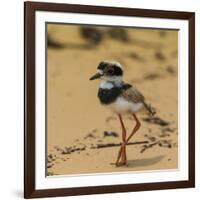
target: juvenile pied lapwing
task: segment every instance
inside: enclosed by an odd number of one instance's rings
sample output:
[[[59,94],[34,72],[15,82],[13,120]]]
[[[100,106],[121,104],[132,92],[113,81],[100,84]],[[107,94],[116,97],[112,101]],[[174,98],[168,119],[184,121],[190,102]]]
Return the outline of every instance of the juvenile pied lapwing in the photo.
[[[117,158],[116,162],[116,166],[127,165],[126,147],[132,136],[137,132],[141,125],[141,124],[136,116],[136,112],[144,108],[149,112],[149,114],[153,115],[156,113],[152,110],[151,106],[146,103],[143,95],[133,86],[129,84],[124,82],[122,78],[123,76],[123,69],[121,64],[117,62],[109,61],[100,62],[97,68],[97,73],[90,78],[90,80],[98,79],[102,79],[98,92],[98,97],[102,105],[104,105],[108,107],[118,115],[122,130],[122,142]],[[126,131],[122,118],[122,114],[126,113],[131,114],[136,122],[134,129],[128,137]]]

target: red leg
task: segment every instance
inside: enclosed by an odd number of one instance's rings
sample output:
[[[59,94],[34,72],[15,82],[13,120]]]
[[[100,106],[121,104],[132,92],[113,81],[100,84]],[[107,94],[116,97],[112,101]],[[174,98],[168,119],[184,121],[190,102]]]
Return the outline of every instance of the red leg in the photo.
[[[116,166],[123,165],[125,165],[127,161],[126,152],[126,131],[122,118],[120,114],[118,114],[118,115],[122,129],[122,144],[119,151],[116,163]]]
[[[141,124],[135,114],[133,112],[133,116],[136,122],[136,124],[132,132],[129,136],[126,141],[126,145],[128,143],[131,138],[138,130],[140,128]]]

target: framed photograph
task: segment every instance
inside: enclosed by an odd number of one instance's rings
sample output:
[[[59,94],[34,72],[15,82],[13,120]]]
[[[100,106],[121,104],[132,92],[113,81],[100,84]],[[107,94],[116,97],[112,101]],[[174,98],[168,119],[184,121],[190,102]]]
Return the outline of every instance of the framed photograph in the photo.
[[[194,187],[195,183],[195,22],[195,14],[191,12],[182,12],[94,6],[32,2],[25,2],[25,131],[24,198],[63,196],[138,191]]]

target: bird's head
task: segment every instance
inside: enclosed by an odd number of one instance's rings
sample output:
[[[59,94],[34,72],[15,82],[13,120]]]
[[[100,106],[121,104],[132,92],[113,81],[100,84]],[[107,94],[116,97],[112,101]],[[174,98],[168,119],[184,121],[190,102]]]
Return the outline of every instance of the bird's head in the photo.
[[[123,69],[120,63],[112,61],[103,61],[101,62],[100,62],[97,68],[97,73],[93,75],[90,79],[90,80],[101,79],[107,81],[113,81],[111,82],[121,81],[122,79],[123,73]]]

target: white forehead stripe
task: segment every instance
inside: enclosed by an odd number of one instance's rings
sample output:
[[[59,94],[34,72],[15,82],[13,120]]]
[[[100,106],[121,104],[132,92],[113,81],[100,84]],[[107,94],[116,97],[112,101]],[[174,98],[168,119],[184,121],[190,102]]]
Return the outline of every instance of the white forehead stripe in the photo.
[[[123,70],[123,69],[122,65],[118,62],[113,62],[113,64],[114,64]]]
[[[104,81],[105,82],[103,82],[100,84],[100,88],[105,89],[110,89],[114,87],[112,83]]]
[[[123,66],[118,62],[114,61],[103,61],[117,66],[123,70]]]

